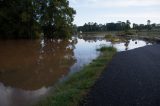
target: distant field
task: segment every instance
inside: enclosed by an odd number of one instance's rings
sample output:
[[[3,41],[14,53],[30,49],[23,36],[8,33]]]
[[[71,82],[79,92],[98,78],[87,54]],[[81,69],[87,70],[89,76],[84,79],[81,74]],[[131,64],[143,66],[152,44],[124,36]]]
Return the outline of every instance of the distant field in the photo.
[[[90,35],[95,36],[111,36],[109,35],[116,36],[120,36],[129,37],[140,38],[150,40],[155,40],[160,41],[160,30],[155,30],[157,31],[153,30],[149,31],[145,30],[142,31],[130,30],[126,32],[124,31],[114,31],[100,32],[85,32],[81,33],[81,35],[92,36]]]

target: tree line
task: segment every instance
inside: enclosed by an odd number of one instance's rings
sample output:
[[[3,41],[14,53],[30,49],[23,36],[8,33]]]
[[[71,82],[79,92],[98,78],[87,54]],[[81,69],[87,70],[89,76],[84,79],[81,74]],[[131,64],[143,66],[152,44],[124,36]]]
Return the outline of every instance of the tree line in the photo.
[[[151,24],[151,21],[149,20],[147,20],[147,24],[146,25],[144,24],[135,24],[134,22],[131,28],[131,23],[128,19],[126,22],[119,21],[116,23],[111,22],[113,23],[99,24],[95,23],[97,22],[92,22],[86,23],[82,26],[77,27],[78,32],[79,31],[86,32],[98,32],[113,31],[128,31],[132,29],[139,31],[144,30],[149,30],[156,29],[160,28],[160,26],[159,25],[154,23],[155,24]]]
[[[73,27],[72,21],[73,23],[74,14],[76,14],[76,12],[73,8],[69,6],[69,1],[67,0],[0,0],[0,38],[20,38],[31,39],[39,37],[42,32],[45,37],[50,38],[65,38],[70,37]]]

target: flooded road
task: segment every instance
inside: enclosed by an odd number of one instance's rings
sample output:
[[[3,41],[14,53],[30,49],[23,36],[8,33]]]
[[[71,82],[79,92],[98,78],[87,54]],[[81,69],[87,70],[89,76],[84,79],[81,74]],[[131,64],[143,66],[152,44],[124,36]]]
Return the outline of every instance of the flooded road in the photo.
[[[56,40],[52,39],[46,40],[10,40],[0,41],[0,106],[25,106],[31,105],[35,103],[42,98],[48,95],[53,88],[56,83],[63,80],[69,75],[80,70],[83,66],[89,63],[94,59],[99,56],[100,53],[95,49],[99,48],[104,45],[116,47],[119,52],[122,51],[129,50],[148,45],[152,43],[141,40],[135,40],[129,39],[125,41],[117,42],[112,42],[102,37],[74,37],[70,40]]]

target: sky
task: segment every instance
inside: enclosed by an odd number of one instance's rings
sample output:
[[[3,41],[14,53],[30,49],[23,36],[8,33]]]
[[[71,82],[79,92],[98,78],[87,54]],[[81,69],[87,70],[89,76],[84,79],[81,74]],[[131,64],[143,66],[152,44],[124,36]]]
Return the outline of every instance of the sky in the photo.
[[[74,19],[75,19],[73,23],[79,26],[83,25],[86,23],[91,22],[95,22],[103,24],[111,22],[123,21],[130,20],[131,23],[146,24],[147,22],[147,20],[151,20],[151,23],[160,23],[160,0],[69,0],[70,4],[70,6],[74,8],[76,11],[77,12]]]

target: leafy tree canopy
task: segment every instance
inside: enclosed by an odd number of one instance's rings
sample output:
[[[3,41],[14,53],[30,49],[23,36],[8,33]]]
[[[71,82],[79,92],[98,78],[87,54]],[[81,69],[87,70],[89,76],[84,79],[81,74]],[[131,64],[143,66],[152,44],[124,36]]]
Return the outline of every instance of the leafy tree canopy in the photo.
[[[48,38],[52,37],[53,38],[66,38],[71,36],[72,30],[73,25],[72,24],[75,12],[75,10],[69,6],[69,1],[67,0],[0,0],[0,25],[1,23],[0,29],[1,33],[0,34],[0,38],[34,38],[38,37],[41,33],[44,33],[44,36]]]
[[[147,24],[146,25],[144,24],[135,24],[137,23],[130,24],[132,23],[128,20],[126,20],[126,22],[119,21],[115,23],[97,24],[99,23],[93,22],[86,23],[82,26],[80,26],[76,29],[81,32],[81,31],[84,32],[98,32],[113,31],[126,31],[126,32],[133,29],[134,30],[138,31],[145,30],[153,30],[151,29],[155,30],[159,30],[160,26],[160,25],[155,23],[151,24],[151,21],[149,20],[147,20]]]

